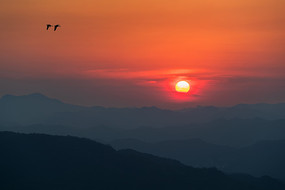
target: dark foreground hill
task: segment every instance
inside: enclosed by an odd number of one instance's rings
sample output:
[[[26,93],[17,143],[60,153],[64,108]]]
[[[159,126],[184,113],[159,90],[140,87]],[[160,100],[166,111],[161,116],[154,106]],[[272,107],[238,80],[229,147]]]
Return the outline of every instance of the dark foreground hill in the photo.
[[[172,190],[176,189],[206,190],[280,190],[285,188],[283,184],[278,181],[268,177],[256,178],[245,175],[226,175],[215,169],[197,169],[186,166],[176,161],[157,157],[147,154],[140,153],[132,150],[128,150],[116,151],[111,147],[86,139],[78,138],[67,136],[60,136],[38,135],[34,134],[28,135],[6,132],[1,132],[0,135],[0,189],[37,189],[46,190],[44,189],[63,190],[68,189],[73,190],[106,189],[143,190],[148,189],[152,190],[167,189]]]

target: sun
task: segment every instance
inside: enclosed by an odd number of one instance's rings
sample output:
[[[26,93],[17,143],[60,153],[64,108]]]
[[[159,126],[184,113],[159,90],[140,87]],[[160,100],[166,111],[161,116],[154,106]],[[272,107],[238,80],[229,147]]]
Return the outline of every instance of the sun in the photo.
[[[188,82],[184,81],[180,81],[176,83],[175,89],[177,92],[181,92],[186,93],[190,90],[190,86]]]

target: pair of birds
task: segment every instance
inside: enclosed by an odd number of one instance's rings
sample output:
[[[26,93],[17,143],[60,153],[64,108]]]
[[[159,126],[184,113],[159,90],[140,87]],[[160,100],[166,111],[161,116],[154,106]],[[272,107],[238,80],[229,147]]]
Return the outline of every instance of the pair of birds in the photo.
[[[56,31],[58,27],[62,27],[59,25],[54,25],[54,31]],[[45,29],[49,30],[50,26],[51,27],[53,26],[51,24],[47,24],[47,28]]]

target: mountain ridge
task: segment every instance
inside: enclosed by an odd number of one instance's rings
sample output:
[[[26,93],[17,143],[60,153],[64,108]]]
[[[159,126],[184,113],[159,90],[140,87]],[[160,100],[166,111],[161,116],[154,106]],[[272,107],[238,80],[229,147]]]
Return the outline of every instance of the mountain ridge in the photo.
[[[281,179],[285,181],[285,163],[284,165],[285,154],[284,150],[285,144],[285,140],[264,140],[245,147],[238,148],[221,145],[218,145],[195,139],[181,140],[178,141],[172,140],[150,143],[141,141],[134,139],[121,139],[109,143],[110,145],[118,150],[120,149],[129,148],[139,151],[178,160],[187,165],[190,165],[196,167],[216,167],[225,172],[235,172],[248,173],[255,176],[259,176],[266,175]]]
[[[186,166],[177,161],[163,158],[131,150],[116,151],[111,147],[87,139],[68,136],[56,136],[36,134],[25,134],[6,132],[0,132],[0,150],[3,154],[0,158],[0,176],[2,180],[0,187],[7,189],[52,189],[59,189],[70,190],[81,189],[85,190],[98,189],[122,189],[131,190],[136,189],[140,190],[147,189],[155,190],[160,189],[195,189],[204,190],[213,189],[226,190],[230,189],[235,190],[281,190],[285,187],[283,183],[269,177],[265,178],[256,178],[246,175],[240,175],[237,177],[230,175],[226,175],[215,169],[200,169]]]
[[[133,128],[137,128],[142,126],[147,127],[161,127],[179,125],[187,125],[193,123],[203,123],[213,121],[219,119],[228,119],[239,118],[243,119],[260,118],[270,120],[285,119],[285,103],[275,104],[258,104],[228,107],[216,107],[210,106],[192,108],[181,110],[173,110],[161,109],[156,107],[126,108],[107,108],[99,106],[94,106],[90,107],[67,104],[56,99],[52,99],[38,93],[22,96],[15,96],[9,95],[3,96],[0,100],[0,122],[7,123],[12,122],[16,124],[23,125],[43,124],[52,125],[56,125],[77,126],[79,122],[86,127],[91,127],[97,125],[103,125],[113,127],[129,129]]]

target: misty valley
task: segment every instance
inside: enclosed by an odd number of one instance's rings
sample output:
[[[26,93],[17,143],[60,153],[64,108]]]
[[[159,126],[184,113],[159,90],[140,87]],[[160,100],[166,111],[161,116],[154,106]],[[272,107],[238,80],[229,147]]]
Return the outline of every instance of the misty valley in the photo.
[[[231,107],[200,107],[178,110],[167,110],[154,107],[130,108],[111,108],[78,106],[64,103],[58,100],[49,98],[41,94],[31,94],[23,96],[5,95],[0,100],[0,134],[1,168],[0,175],[2,180],[1,185],[4,189],[168,189],[201,189],[274,190],[284,189],[285,175],[285,124],[285,104],[244,104]]]

